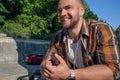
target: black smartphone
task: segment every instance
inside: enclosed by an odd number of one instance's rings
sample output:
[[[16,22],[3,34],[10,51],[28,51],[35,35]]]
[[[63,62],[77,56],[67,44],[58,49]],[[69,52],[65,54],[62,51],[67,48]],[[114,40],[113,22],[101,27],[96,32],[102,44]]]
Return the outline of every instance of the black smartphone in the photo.
[[[57,52],[53,52],[51,56],[51,60],[53,65],[58,65],[60,63],[55,56],[56,53],[57,55]]]

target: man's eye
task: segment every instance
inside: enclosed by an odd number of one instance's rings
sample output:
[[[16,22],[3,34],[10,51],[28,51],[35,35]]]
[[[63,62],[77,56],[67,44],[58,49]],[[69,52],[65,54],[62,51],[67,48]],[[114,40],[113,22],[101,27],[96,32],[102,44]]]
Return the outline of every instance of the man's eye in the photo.
[[[67,10],[71,8],[70,6],[66,6],[65,9]]]
[[[60,9],[58,9],[58,13],[61,13],[63,11]]]
[[[58,10],[59,13],[63,12],[61,11],[63,10]]]

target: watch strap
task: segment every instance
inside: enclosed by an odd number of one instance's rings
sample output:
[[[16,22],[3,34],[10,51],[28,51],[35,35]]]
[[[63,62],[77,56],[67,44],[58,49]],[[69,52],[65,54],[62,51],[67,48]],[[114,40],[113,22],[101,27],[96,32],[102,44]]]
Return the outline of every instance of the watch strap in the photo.
[[[68,80],[75,80],[75,75],[74,70],[70,70],[70,75]]]

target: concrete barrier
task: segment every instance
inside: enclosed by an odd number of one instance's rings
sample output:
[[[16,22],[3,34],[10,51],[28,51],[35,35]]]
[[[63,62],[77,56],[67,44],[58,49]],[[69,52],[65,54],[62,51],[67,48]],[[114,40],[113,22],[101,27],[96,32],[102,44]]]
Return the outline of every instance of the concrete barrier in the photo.
[[[20,80],[18,79],[23,80],[19,78],[22,77],[26,75],[28,75],[28,73],[33,73],[37,70],[41,70],[40,69],[39,65],[30,65],[26,64],[24,60],[25,60],[25,57],[29,54],[45,54],[47,52],[49,45],[49,41],[45,41],[31,40],[19,40],[21,39],[14,40],[13,38],[4,36],[0,36],[0,80]]]

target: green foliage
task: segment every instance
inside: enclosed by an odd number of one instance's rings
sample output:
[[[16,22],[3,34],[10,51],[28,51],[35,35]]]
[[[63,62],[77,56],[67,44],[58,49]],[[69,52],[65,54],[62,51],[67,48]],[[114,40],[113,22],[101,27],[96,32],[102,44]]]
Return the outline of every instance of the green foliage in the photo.
[[[98,16],[97,15],[92,12],[94,11],[91,11],[85,0],[82,0],[82,1],[84,5],[85,10],[84,19],[87,19],[85,20],[89,19],[93,19],[98,20]]]
[[[82,0],[83,6],[84,4],[85,11],[91,10],[90,9],[85,0]]]
[[[9,36],[16,38],[21,38],[28,39],[29,37],[29,29],[25,28],[22,27],[20,23],[17,23],[12,21],[9,21],[5,22],[4,26],[0,27],[0,32],[4,32],[5,33]]]
[[[118,46],[120,50],[120,24],[116,30],[116,37],[118,41]]]
[[[42,17],[47,17],[52,15],[52,14],[57,12],[57,8],[58,0],[37,0],[35,3],[35,4],[33,9],[34,13]],[[37,12],[38,13],[36,13],[36,12]]]
[[[37,19],[32,18],[35,16],[24,14],[20,14],[19,16],[18,14],[16,21],[22,24],[23,27],[28,27],[32,24],[31,23],[35,21]]]
[[[32,15],[33,11],[32,10],[34,6],[34,2],[32,5],[29,0],[24,0],[20,3],[22,3],[22,7],[21,12],[22,14],[31,15]]]
[[[0,3],[0,15],[4,15],[5,14],[10,12],[4,7],[2,3]]]
[[[0,25],[3,25],[5,20],[5,18],[4,14],[9,13],[9,11],[4,7],[2,3],[0,3]]]
[[[0,14],[0,25],[3,25],[5,20],[5,16],[1,16]]]
[[[1,28],[0,26],[0,31],[5,33],[15,38],[33,39],[45,39],[49,40],[51,38],[52,34],[59,30],[62,27],[57,18],[57,8],[58,0],[0,0],[0,22]],[[89,8],[89,7],[85,1],[86,0],[83,0],[83,1],[85,8],[85,13],[84,18],[87,19],[89,18],[98,20],[98,19],[97,15],[92,12]],[[2,22],[2,26],[1,24]]]
[[[50,39],[50,38],[52,34],[51,35],[49,28],[48,30],[49,25],[46,19],[45,18],[41,18],[37,16],[34,16],[33,20],[34,19],[35,19],[34,22],[32,22],[30,26],[31,36],[32,39]]]
[[[120,24],[116,30],[116,34],[119,34],[120,36]],[[119,36],[119,38],[120,38],[120,37]]]
[[[20,0],[1,0],[1,3],[4,5],[5,9],[8,9],[6,10],[10,12],[5,15],[7,19],[13,19],[13,21],[15,17],[20,13],[22,6],[22,4]]]
[[[98,19],[97,15],[92,12],[92,11],[89,10],[85,12],[84,17],[86,20],[89,19],[93,19],[98,20]]]

